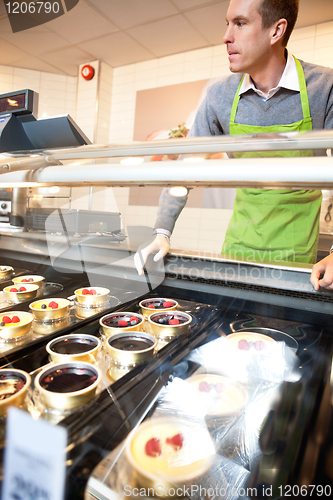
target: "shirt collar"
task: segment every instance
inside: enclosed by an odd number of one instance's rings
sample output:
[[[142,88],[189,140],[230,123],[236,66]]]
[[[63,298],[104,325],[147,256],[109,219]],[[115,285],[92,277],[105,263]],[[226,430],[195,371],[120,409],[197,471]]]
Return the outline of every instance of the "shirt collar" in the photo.
[[[239,96],[251,89],[255,91],[258,95],[266,100],[273,96],[281,87],[291,90],[295,91],[300,92],[299,80],[295,60],[293,56],[289,56],[289,52],[287,52],[287,60],[285,68],[280,80],[278,86],[270,90],[267,97],[260,90],[255,87],[253,82],[249,75],[246,73],[239,91]]]

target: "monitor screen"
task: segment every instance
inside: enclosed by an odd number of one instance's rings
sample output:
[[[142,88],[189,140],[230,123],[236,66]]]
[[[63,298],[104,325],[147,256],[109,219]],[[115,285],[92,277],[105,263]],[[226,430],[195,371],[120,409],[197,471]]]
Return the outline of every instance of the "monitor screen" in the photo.
[[[6,97],[0,97],[0,113],[10,112],[23,110],[26,109],[26,93],[21,93],[23,94],[19,94]]]

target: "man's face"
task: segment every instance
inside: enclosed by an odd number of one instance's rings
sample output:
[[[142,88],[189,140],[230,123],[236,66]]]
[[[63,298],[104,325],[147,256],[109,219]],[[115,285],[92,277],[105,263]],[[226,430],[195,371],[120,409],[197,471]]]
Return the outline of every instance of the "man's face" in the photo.
[[[227,24],[227,30],[224,38],[224,42],[227,47],[230,71],[236,73],[240,72],[245,73],[253,74],[265,67],[267,63],[267,59],[271,53],[271,47],[270,38],[271,28],[262,28],[262,18],[258,11],[258,7],[260,0],[230,0],[226,18]]]

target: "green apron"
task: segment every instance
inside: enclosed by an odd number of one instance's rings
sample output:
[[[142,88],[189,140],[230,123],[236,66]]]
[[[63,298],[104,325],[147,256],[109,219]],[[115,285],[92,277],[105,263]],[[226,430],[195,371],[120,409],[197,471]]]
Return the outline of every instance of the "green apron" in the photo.
[[[315,263],[316,259],[319,234],[319,221],[322,193],[318,190],[254,189],[237,189],[232,218],[229,223],[222,249],[222,253],[238,259],[253,262],[261,262],[268,261],[272,262],[289,261],[309,263]],[[235,123],[236,113],[240,97],[239,92],[244,76],[241,81],[233,101],[230,120],[230,135],[253,134],[272,132],[307,131],[312,129],[312,123],[303,69],[299,61],[295,58],[300,88],[300,93],[303,115],[303,119],[292,124],[262,127]],[[273,157],[312,156],[314,152],[307,150],[302,151],[276,151],[234,154],[234,157]]]

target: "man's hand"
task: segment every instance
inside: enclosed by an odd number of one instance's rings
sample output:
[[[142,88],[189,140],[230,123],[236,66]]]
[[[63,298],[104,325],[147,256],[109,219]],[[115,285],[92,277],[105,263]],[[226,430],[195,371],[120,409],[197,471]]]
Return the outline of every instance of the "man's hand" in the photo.
[[[317,263],[313,266],[312,273],[310,278],[310,282],[311,282],[315,290],[317,290],[321,287],[333,290],[333,253],[332,253]],[[321,274],[324,274],[322,279],[319,279]]]
[[[152,253],[156,253],[153,259],[156,262],[160,260],[168,253],[170,248],[170,244],[169,239],[162,234],[157,234],[153,242],[146,247],[140,251],[136,252],[134,258],[134,262],[139,275],[143,275],[144,271],[144,267],[148,257]]]

